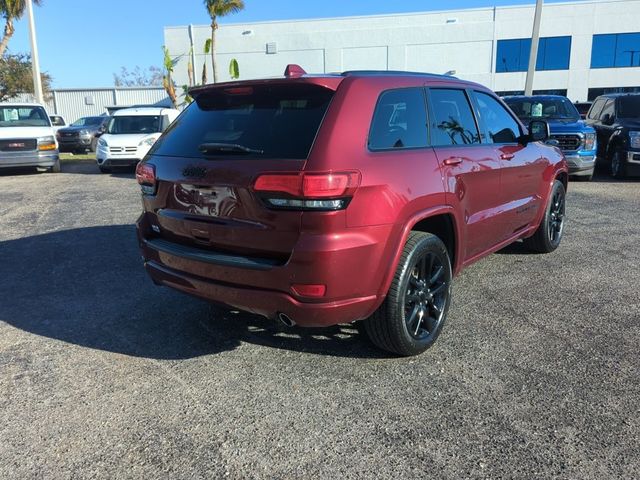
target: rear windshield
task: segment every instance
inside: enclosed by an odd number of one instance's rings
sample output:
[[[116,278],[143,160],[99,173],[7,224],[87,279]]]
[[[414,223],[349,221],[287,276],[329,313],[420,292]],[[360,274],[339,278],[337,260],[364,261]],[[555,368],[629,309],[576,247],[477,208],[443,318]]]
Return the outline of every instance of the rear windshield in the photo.
[[[169,128],[153,148],[151,153],[157,155],[197,158],[215,158],[219,156],[239,158],[257,158],[306,159],[334,92],[323,87],[306,84],[292,85],[250,86],[222,88],[201,94]]]
[[[44,108],[39,106],[9,106],[5,107],[0,107],[0,127],[22,127],[26,126],[47,127],[51,126],[50,120]]]
[[[163,125],[162,116],[158,115],[132,115],[130,116],[115,116],[111,118],[107,129],[107,133],[112,134],[148,134],[161,132]]]
[[[640,96],[622,96],[619,101],[618,118],[640,118]]]

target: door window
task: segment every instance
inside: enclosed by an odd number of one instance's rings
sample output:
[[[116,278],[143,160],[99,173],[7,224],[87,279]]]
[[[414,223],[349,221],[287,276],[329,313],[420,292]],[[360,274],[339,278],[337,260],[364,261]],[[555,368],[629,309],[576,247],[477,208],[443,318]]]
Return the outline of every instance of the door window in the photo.
[[[605,105],[601,113],[600,114],[600,120],[603,120],[606,114],[607,115],[608,114],[611,118],[615,118],[615,102],[613,99],[609,99]]]
[[[473,114],[466,94],[463,90],[455,89],[430,89],[430,99],[433,111],[432,128],[432,144],[435,146],[480,144],[480,138]]]
[[[422,88],[405,88],[385,91],[381,94],[374,113],[370,130],[369,141],[369,149],[376,150],[425,147],[428,143],[426,106]]]
[[[598,119],[601,111],[604,106],[606,99],[602,98],[596,100],[591,108],[588,113],[587,118],[590,119]]]
[[[517,139],[520,135],[520,128],[518,123],[498,101],[488,94],[480,92],[474,92],[477,102],[480,120],[484,130],[484,135],[486,143],[494,143],[498,144],[511,143],[516,143]]]

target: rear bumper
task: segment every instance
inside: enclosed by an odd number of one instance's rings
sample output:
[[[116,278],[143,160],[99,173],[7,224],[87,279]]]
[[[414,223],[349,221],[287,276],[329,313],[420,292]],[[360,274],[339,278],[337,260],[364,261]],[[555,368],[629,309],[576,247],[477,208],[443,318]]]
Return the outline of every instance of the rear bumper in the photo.
[[[0,152],[0,168],[33,167],[39,167],[46,168],[54,166],[59,159],[59,154],[57,150],[53,151],[39,152],[36,151],[26,152]]]
[[[283,263],[268,264],[263,261],[259,264],[229,254],[226,259],[218,259],[215,253],[199,259],[199,249],[181,248],[170,248],[160,240],[156,241],[147,217],[143,215],[138,222],[138,238],[146,270],[155,282],[210,301],[275,319],[278,313],[284,313],[298,325],[316,327],[347,323],[369,317],[385,298],[380,292],[385,274],[389,267],[388,239],[393,226],[389,225],[345,230],[338,235],[302,233],[299,238],[289,259]],[[326,295],[321,298],[302,298],[291,291],[291,284],[321,284],[326,286]]]
[[[241,310],[264,316],[271,319],[276,318],[278,313],[284,313],[298,325],[308,327],[319,327],[351,322],[360,319],[365,318],[380,304],[377,296],[373,296],[321,303],[304,303],[283,292],[227,285],[191,276],[182,272],[174,271],[153,261],[146,261],[145,266],[146,270],[155,282],[195,296]]]

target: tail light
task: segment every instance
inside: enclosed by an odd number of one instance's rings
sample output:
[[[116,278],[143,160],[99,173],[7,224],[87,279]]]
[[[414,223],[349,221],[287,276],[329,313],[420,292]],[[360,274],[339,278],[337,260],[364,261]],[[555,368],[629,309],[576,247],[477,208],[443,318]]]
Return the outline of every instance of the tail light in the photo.
[[[143,194],[152,195],[156,194],[156,183],[155,166],[151,164],[143,162],[138,162],[136,169],[136,181],[140,184],[141,188]]]
[[[348,204],[360,183],[360,173],[355,171],[347,172],[315,173],[274,173],[259,175],[254,184],[254,190],[259,193],[268,206],[274,208],[305,210],[339,210],[345,208]]]

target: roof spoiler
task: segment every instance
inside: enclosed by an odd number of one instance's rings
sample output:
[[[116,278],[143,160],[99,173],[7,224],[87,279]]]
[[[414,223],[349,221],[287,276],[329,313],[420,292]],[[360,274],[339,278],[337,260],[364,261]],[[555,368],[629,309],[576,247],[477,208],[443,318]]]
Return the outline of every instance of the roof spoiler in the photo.
[[[285,77],[300,77],[308,73],[303,69],[303,68],[296,64],[289,64],[286,68],[284,74]]]

